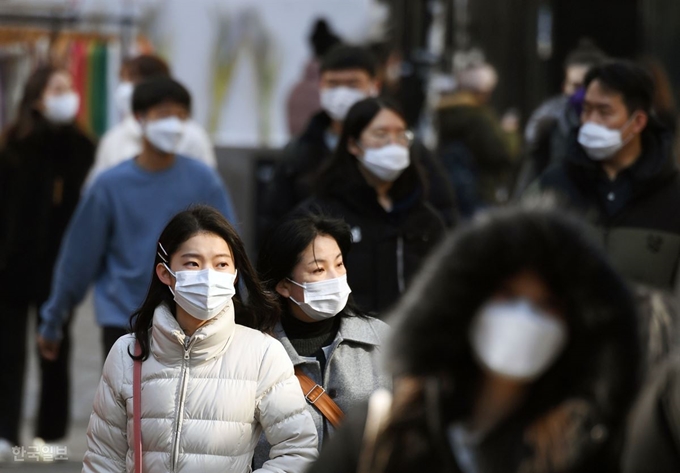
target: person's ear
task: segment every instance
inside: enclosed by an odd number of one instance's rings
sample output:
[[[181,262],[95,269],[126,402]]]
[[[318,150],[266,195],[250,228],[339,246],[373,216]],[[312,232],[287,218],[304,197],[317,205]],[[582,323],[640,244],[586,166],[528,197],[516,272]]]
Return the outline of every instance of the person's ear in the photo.
[[[381,94],[380,93],[382,86],[382,82],[380,79],[376,78],[372,81],[370,97],[377,97]]]
[[[632,126],[631,128],[634,133],[638,134],[642,132],[646,127],[648,123],[649,119],[648,114],[642,111],[638,111],[634,117],[633,116]]]
[[[286,299],[290,297],[290,283],[286,279],[282,279],[282,280],[278,282],[275,288],[276,292]]]
[[[349,137],[347,145],[347,151],[351,154],[357,157],[359,157],[363,155],[363,151],[362,150],[358,145],[355,139],[351,137]]]
[[[161,282],[170,287],[173,287],[174,285],[172,276],[164,264],[160,263],[156,265],[156,274]]]

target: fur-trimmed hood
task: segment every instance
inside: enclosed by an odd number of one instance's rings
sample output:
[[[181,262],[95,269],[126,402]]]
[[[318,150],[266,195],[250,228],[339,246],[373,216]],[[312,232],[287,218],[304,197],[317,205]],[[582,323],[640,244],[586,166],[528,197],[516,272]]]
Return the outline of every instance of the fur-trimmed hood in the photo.
[[[525,269],[533,270],[545,281],[563,306],[570,335],[567,347],[547,373],[533,384],[527,400],[527,414],[533,418],[547,412],[568,399],[583,399],[592,404],[602,422],[616,424],[621,421],[638,387],[639,369],[639,353],[635,303],[627,287],[603,256],[586,238],[579,223],[550,210],[521,208],[494,211],[482,215],[465,228],[449,236],[432,255],[388,320],[395,327],[388,358],[395,374],[448,377],[457,392],[473,389],[480,372],[472,358],[468,335],[471,320],[479,308],[505,280]]]

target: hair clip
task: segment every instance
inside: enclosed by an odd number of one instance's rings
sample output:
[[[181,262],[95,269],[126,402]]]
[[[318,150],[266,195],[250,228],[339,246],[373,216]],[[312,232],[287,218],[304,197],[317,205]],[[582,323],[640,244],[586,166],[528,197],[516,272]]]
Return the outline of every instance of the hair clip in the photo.
[[[166,263],[168,263],[167,257],[168,255],[167,251],[164,249],[163,245],[162,245],[159,240],[158,245],[162,251],[165,255],[164,257],[160,252],[157,252],[158,256]]]

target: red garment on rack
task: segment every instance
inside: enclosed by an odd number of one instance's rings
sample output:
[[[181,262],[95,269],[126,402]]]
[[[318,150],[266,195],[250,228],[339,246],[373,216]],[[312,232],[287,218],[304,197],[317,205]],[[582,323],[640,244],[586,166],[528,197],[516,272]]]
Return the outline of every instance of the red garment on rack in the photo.
[[[88,79],[87,46],[80,41],[74,41],[71,46],[71,73],[73,78],[74,86],[81,99],[81,104],[78,116],[78,121],[85,131],[90,131],[89,114],[87,107],[87,83]]]

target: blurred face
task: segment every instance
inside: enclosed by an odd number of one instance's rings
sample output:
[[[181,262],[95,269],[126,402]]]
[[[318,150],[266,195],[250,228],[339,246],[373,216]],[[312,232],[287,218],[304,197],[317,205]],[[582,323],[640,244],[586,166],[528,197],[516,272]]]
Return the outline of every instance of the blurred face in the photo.
[[[516,387],[529,384],[540,377],[548,370],[563,351],[568,341],[568,327],[564,320],[564,311],[545,282],[534,271],[521,271],[505,281],[487,303],[483,304],[472,320],[469,334],[473,353],[487,380],[504,380],[505,387]]]
[[[369,124],[360,135],[359,143],[350,143],[348,150],[355,156],[363,156],[364,152],[363,149],[370,148],[380,148],[391,144],[395,144],[407,147],[411,144],[413,137],[412,133],[408,130],[406,122],[396,113],[389,109],[382,109]]]
[[[563,90],[564,94],[569,96],[574,94],[576,90],[583,86],[585,76],[588,71],[588,66],[576,64],[568,66],[565,72],[565,80],[563,86]]]
[[[68,93],[74,92],[72,79],[69,73],[65,71],[57,71],[50,77],[37,108],[41,111],[45,109],[45,103],[48,98],[61,96]]]
[[[492,301],[505,301],[519,299],[526,299],[535,307],[541,310],[543,313],[551,315],[557,318],[563,318],[563,311],[549,288],[541,278],[533,271],[526,270],[517,274],[504,282],[500,288],[492,297]]]
[[[626,142],[634,135],[639,134],[645,127],[647,123],[647,114],[641,111],[635,111],[631,114],[628,110],[623,100],[623,95],[618,92],[612,91],[603,87],[599,80],[595,80],[591,82],[586,91],[581,118],[581,124],[592,123],[604,126],[612,130],[617,129],[621,130],[622,137],[622,141]]]
[[[123,65],[120,70],[120,72],[119,76],[120,82],[128,82],[137,83],[136,78],[134,78],[131,72],[129,67],[125,65]]]
[[[366,71],[362,69],[348,69],[344,70],[330,70],[322,73],[320,79],[320,90],[329,89],[343,86],[362,91],[367,95],[371,95],[378,87],[377,81]]]
[[[183,121],[187,120],[190,114],[188,110],[184,105],[174,102],[168,101],[157,105],[147,110],[145,114],[136,114],[136,118],[141,121],[153,121],[162,119],[175,117]]]
[[[292,271],[290,279],[298,283],[314,282],[337,278],[347,274],[341,251],[335,239],[327,235],[318,235],[302,253],[299,261]],[[297,301],[304,302],[304,292],[303,288],[292,283],[284,278],[276,287],[277,292],[285,298],[293,297]]]

